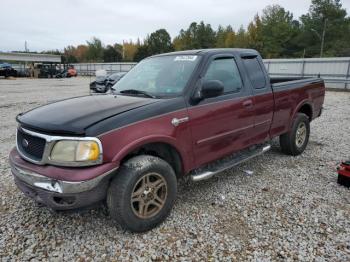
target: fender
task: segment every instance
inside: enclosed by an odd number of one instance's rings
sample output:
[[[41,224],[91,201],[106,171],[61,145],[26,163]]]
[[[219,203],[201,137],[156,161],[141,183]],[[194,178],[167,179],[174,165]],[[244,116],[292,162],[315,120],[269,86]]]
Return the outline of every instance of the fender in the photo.
[[[184,158],[184,154],[185,153],[181,152],[181,148],[177,146],[177,142],[175,138],[167,136],[161,135],[151,135],[149,136],[143,137],[131,143],[124,147],[113,157],[112,162],[118,162],[131,152],[144,145],[152,143],[164,143],[173,146],[179,153],[183,160]]]
[[[311,111],[312,115],[314,110],[312,105],[309,101],[311,100],[309,99],[305,99],[301,101],[295,108],[295,110],[294,110],[290,119],[289,127],[289,131],[292,126],[293,122],[296,116],[296,115],[299,111],[304,105],[308,105],[311,109]]]

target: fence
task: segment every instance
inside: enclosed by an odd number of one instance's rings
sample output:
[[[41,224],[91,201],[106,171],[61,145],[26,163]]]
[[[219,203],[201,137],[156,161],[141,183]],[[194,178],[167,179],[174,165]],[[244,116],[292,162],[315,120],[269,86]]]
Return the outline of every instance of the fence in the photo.
[[[317,58],[295,59],[265,59],[264,62],[266,68],[270,75],[275,77],[282,76],[286,77],[290,76],[299,77],[314,77],[318,76],[322,77],[325,81],[327,88],[348,89],[350,88],[350,57],[346,57],[342,58]]]
[[[78,73],[78,75],[89,76],[94,76],[96,71],[99,70],[106,70],[108,74],[109,74],[117,72],[125,72],[129,71],[132,67],[136,65],[138,63],[75,63],[77,64],[73,64]]]
[[[290,76],[297,77],[315,77],[319,76],[324,79],[328,88],[350,89],[350,57],[346,57],[342,58],[316,58],[294,59],[265,59],[264,63],[269,74],[275,77],[286,77]],[[79,75],[94,75],[96,70],[104,69],[109,73],[124,71],[128,71],[137,63],[79,63],[74,65],[77,70]]]
[[[321,76],[325,81],[327,88],[345,89],[350,90],[350,57],[344,57],[342,58],[316,58],[294,59],[265,59],[264,63],[269,74],[275,77],[286,77],[290,76],[297,77],[314,77]],[[137,63],[76,63],[74,65],[79,75],[88,76],[94,76],[96,71],[102,69],[106,70],[108,74],[116,72],[127,72]]]

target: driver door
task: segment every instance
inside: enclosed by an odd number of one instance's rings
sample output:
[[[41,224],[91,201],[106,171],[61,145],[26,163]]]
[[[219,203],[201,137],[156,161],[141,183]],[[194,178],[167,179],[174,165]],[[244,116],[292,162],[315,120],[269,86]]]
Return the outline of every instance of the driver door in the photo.
[[[220,80],[224,85],[224,93],[220,96],[202,100],[199,103],[188,108],[193,141],[193,149],[196,165],[197,167],[244,148],[252,144],[252,140],[254,123],[254,106],[249,87],[245,86],[234,57],[222,56],[216,56],[210,61],[205,70],[202,81],[211,80]]]

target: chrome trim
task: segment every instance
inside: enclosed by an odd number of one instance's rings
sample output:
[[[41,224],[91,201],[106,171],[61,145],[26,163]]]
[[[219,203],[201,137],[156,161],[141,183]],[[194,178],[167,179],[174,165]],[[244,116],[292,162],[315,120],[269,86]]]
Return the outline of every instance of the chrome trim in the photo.
[[[111,170],[97,177],[90,180],[80,181],[78,182],[64,181],[51,178],[29,171],[25,170],[14,165],[11,165],[11,170],[15,177],[28,184],[35,187],[47,190],[52,192],[65,194],[70,193],[78,193],[91,190],[99,184],[101,180],[110,175],[116,170],[118,169],[118,167]]]
[[[35,132],[26,129],[21,127],[17,127],[22,131],[32,136],[41,138],[47,141],[46,142],[42,158],[40,161],[35,160],[29,157],[23,152],[20,149],[18,145],[17,135],[18,129],[16,133],[16,146],[17,150],[21,156],[26,160],[33,163],[40,165],[50,164],[60,166],[67,166],[78,167],[95,165],[103,163],[103,150],[101,141],[95,137],[80,137],[58,136],[53,136]],[[94,141],[99,145],[100,153],[98,159],[94,161],[84,161],[66,162],[54,161],[50,159],[50,155],[54,145],[59,141],[63,140],[84,141]]]
[[[237,161],[233,161],[232,163],[228,165],[223,168],[219,168],[215,170],[206,170],[201,173],[191,175],[191,180],[195,182],[203,180],[208,179],[219,173],[224,171],[237,165],[247,161],[268,151],[271,149],[271,145],[269,144],[268,144],[264,146],[260,150],[253,154],[252,154],[245,158],[241,159]]]

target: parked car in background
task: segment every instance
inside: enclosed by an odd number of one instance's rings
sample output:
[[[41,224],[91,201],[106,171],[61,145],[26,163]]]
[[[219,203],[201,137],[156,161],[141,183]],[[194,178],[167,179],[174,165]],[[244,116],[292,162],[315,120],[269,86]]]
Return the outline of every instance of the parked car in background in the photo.
[[[282,152],[294,156],[302,154],[308,143],[310,132],[310,122],[321,115],[325,92],[324,80],[318,78],[300,79],[270,78],[257,51],[248,49],[205,49],[161,54],[143,60],[114,85],[112,95],[77,97],[49,104],[18,115],[17,145],[10,153],[10,164],[17,186],[29,197],[56,210],[65,210],[89,206],[100,201],[106,201],[110,215],[124,228],[138,232],[151,229],[163,221],[169,214],[176,200],[178,179],[187,176],[196,181],[207,179],[222,171],[268,151],[274,138],[279,137]]]
[[[37,78],[52,78],[61,72],[56,68],[56,65],[51,63],[35,63],[34,66],[34,77]]]
[[[77,77],[77,72],[73,65],[70,65],[68,68],[67,73],[67,77]]]
[[[12,65],[8,63],[4,63],[0,62],[0,76],[4,76],[5,78],[10,77],[16,77],[17,75],[17,71],[11,66]]]
[[[17,71],[17,77],[30,77],[30,70],[27,68],[19,68]]]
[[[73,65],[69,65],[68,67],[59,72],[56,76],[56,78],[64,78],[77,77],[77,72]]]
[[[113,85],[117,83],[126,73],[127,72],[117,72],[119,73],[114,73],[110,75],[106,76],[102,75],[98,76],[96,76],[96,80],[90,83],[90,90],[97,93],[105,93],[109,91]]]

